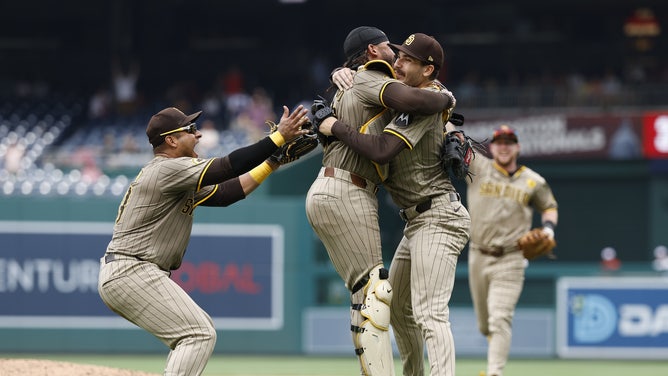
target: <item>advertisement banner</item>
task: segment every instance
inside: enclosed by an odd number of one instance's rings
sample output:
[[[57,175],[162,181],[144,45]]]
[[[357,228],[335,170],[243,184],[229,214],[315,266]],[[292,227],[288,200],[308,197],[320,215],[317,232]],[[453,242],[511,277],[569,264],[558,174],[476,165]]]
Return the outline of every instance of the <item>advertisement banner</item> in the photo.
[[[559,114],[520,117],[498,118],[487,120],[475,119],[467,120],[463,128],[466,134],[481,142],[490,140],[494,130],[502,124],[506,124],[516,130],[521,146],[521,157],[533,159],[601,159],[622,160],[639,159],[643,158],[643,125],[641,116],[602,116],[598,115],[586,116],[570,116]]]
[[[668,278],[603,277],[577,278],[566,277],[558,279],[557,288],[557,351],[559,356],[565,358],[664,359],[668,358]]]
[[[643,119],[643,143],[646,157],[651,159],[662,158],[668,158],[668,113],[647,113]]]
[[[0,222],[0,243],[4,246],[0,257],[0,327],[77,328],[134,328],[134,325],[119,317],[105,306],[97,293],[97,282],[101,258],[111,237],[113,223],[65,222]],[[250,329],[265,330],[280,329],[283,324],[283,253],[284,235],[281,227],[273,225],[255,225],[195,224],[193,229],[190,243],[181,267],[170,276],[211,316],[217,329]]]

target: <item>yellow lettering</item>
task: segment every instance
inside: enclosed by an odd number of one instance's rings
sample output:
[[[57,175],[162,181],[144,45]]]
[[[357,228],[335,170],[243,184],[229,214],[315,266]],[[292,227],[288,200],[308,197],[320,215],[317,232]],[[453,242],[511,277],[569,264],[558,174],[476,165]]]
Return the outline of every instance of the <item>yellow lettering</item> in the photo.
[[[523,190],[508,184],[501,184],[490,182],[480,184],[479,195],[484,196],[502,198],[507,198],[511,200],[522,204],[527,205],[530,197],[528,192],[523,191]]]

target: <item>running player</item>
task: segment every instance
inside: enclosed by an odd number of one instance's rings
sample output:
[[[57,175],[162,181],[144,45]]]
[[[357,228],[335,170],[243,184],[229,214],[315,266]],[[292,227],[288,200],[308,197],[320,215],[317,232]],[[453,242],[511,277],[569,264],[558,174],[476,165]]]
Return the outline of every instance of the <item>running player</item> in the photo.
[[[523,254],[517,247],[517,239],[531,228],[534,208],[540,214],[544,230],[553,237],[558,218],[557,203],[546,180],[537,173],[517,161],[520,150],[517,134],[508,125],[502,125],[494,132],[490,145],[491,159],[485,157],[479,153],[473,160],[470,167],[475,179],[468,181],[467,200],[472,222],[468,260],[470,292],[480,332],[488,338],[487,376],[501,376],[509,355],[512,332],[512,321],[517,303],[523,288],[525,269]]]

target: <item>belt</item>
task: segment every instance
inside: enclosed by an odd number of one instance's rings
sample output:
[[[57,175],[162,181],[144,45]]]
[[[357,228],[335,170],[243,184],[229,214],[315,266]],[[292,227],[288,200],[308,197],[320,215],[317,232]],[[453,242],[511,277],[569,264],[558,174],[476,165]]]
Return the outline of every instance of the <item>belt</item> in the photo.
[[[137,257],[119,254],[113,253],[106,253],[103,258],[104,259],[104,263],[107,264],[114,261],[123,260],[129,260],[142,261],[141,259]]]
[[[363,189],[372,188],[373,192],[376,193],[378,189],[376,185],[368,181],[364,178],[354,173],[345,170],[339,169],[332,167],[324,167],[324,177],[339,177],[349,181],[354,185],[358,187]]]
[[[501,247],[495,246],[497,247],[488,248],[480,247],[478,248],[479,252],[485,255],[496,257],[500,257],[504,255],[504,249]]]
[[[439,201],[442,196],[438,196],[433,198],[430,198],[412,207],[407,208],[399,210],[399,215],[404,221],[408,221],[414,218],[420,214],[425,212],[431,208],[434,201]],[[447,192],[449,193],[442,195],[447,197],[450,202],[460,201],[460,195],[455,192]]]

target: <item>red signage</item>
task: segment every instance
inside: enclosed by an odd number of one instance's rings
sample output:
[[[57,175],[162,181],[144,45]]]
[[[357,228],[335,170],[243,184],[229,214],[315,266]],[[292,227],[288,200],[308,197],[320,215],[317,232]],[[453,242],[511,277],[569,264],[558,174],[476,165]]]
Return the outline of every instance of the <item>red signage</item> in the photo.
[[[652,113],[644,116],[643,119],[643,141],[645,157],[650,158],[668,158],[668,113]]]

